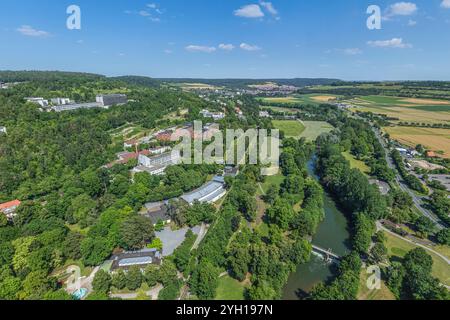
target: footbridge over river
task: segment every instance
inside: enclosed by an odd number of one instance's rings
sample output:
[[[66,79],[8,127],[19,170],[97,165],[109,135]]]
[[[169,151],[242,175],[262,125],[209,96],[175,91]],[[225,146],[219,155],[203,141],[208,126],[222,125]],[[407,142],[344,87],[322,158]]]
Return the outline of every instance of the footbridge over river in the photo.
[[[327,261],[331,261],[336,260],[334,261],[339,261],[343,258],[338,255],[334,254],[331,249],[324,249],[318,246],[314,245],[312,245],[313,251],[325,257]]]

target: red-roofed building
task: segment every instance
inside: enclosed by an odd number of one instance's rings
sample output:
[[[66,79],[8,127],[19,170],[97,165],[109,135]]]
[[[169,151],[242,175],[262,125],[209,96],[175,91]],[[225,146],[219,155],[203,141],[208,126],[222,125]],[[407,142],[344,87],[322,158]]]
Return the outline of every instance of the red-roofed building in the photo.
[[[161,132],[158,135],[157,133],[156,139],[159,141],[166,142],[170,142],[173,132],[174,131],[168,130],[167,131]]]
[[[435,152],[431,151],[427,151],[426,153],[426,157],[431,158],[436,158],[437,156]]]
[[[16,209],[20,206],[21,202],[19,200],[16,200],[12,201],[0,204],[0,212],[1,212],[6,215],[6,217],[10,220],[12,220],[14,218]]]
[[[137,145],[138,145],[138,140],[134,139],[130,139],[132,140],[125,141],[124,144],[124,148],[126,149],[134,147]]]
[[[139,156],[139,155],[143,155],[147,156],[151,154],[152,153],[148,150],[143,150],[138,153],[132,152],[122,152],[117,154],[118,160],[116,160],[106,165],[106,168],[110,169],[111,168],[115,165],[118,164],[127,164],[130,160],[135,159],[137,160]]]

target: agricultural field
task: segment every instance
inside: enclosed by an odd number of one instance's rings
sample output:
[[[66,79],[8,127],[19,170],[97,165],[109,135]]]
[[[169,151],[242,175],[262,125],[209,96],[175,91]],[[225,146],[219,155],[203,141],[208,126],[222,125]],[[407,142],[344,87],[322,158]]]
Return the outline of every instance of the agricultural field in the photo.
[[[195,90],[212,90],[221,89],[221,87],[218,87],[211,85],[200,83],[175,83],[177,84],[172,84],[173,86],[178,87],[186,91]]]
[[[260,98],[261,102],[269,103],[290,104],[319,104],[326,103],[333,100],[337,98],[335,95],[321,94],[309,94],[305,95],[295,95],[284,97],[280,97]]]
[[[326,122],[322,121],[302,121],[303,126],[304,124],[305,130],[301,133],[300,138],[304,138],[308,141],[314,141],[322,134],[331,132],[334,128],[333,126]]]
[[[353,155],[348,152],[343,152],[342,154],[350,163],[351,168],[355,168],[360,170],[361,172],[365,174],[369,174],[371,170],[366,164],[364,161],[357,160]]]
[[[356,107],[350,109],[353,111],[360,111],[369,112],[386,115],[387,117],[397,119],[402,122],[431,123],[448,123],[450,120],[450,101],[443,100],[407,98],[388,96],[365,96],[344,101]]]
[[[246,285],[230,277],[227,275],[219,278],[219,284],[216,293],[216,300],[220,300],[235,301],[244,300],[244,294]]]
[[[388,250],[388,255],[391,257],[397,257],[402,258],[410,251],[418,247],[414,245],[388,233],[384,232],[387,240],[386,242],[386,246]],[[433,264],[432,275],[440,280],[440,282],[446,285],[450,286],[450,269],[447,263],[440,257],[428,251],[426,252],[431,256],[433,260]]]
[[[305,126],[299,121],[295,120],[273,120],[272,123],[276,129],[280,129],[279,130],[284,132],[286,137],[290,137],[299,139],[302,134],[305,130]]]
[[[417,127],[387,127],[383,130],[389,134],[390,134],[391,138],[396,140],[403,144],[408,145],[406,146],[414,147],[420,144],[424,145],[427,149],[435,151],[439,155],[446,158],[450,158],[450,129],[425,128]]]
[[[289,115],[293,115],[297,114],[300,110],[295,108],[282,107],[268,106],[261,106],[262,110],[270,110],[276,112],[282,112]]]

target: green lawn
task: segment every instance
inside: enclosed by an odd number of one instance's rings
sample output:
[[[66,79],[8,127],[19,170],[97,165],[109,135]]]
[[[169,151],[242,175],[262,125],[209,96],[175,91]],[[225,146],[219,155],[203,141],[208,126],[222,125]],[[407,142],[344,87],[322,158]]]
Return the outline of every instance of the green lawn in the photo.
[[[378,301],[383,300],[397,300],[393,294],[386,285],[384,281],[382,281],[380,290],[370,290],[367,285],[368,275],[365,269],[361,272],[360,281],[358,295],[358,300]]]
[[[301,134],[305,131],[305,127],[300,121],[294,120],[273,120],[272,122],[275,128],[280,130],[284,132],[286,137],[300,138]]]
[[[370,173],[371,169],[365,163],[365,162],[355,159],[353,155],[352,155],[348,152],[343,152],[342,155],[350,162],[351,168],[355,168],[366,174]]]
[[[390,257],[398,257],[402,258],[410,251],[418,247],[412,244],[392,235],[388,233],[384,232],[386,236],[386,246],[388,249],[388,253]],[[440,282],[446,285],[450,285],[450,267],[443,259],[429,251],[425,251],[433,258],[433,266],[432,275],[437,278],[438,278]]]
[[[265,182],[261,184],[263,190],[265,194],[266,193],[271,185],[275,185],[280,186],[283,182],[285,177],[280,173],[279,174],[272,176],[266,176],[265,178]],[[257,193],[257,195],[262,195],[260,188],[258,188]]]
[[[331,132],[334,128],[333,126],[326,122],[320,121],[302,121],[303,125],[305,126],[305,130],[301,133],[300,138],[304,138],[308,141],[314,141],[322,134]]]
[[[225,300],[229,301],[244,300],[244,295],[245,285],[232,278],[228,276],[224,276],[219,279],[219,285],[217,289],[216,296],[215,300]]]

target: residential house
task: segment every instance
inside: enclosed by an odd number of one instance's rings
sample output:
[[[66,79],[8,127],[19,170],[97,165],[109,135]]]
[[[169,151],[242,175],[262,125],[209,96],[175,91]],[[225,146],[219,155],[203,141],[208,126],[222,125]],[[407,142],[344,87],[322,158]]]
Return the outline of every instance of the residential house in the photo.
[[[167,202],[162,202],[148,203],[144,205],[147,213],[143,214],[148,217],[152,222],[154,226],[161,222],[164,224],[168,224],[171,223],[171,218],[168,214],[168,202],[166,201]]]
[[[22,201],[17,200],[13,200],[15,201],[12,201],[0,204],[0,212],[4,214],[7,218],[8,220],[12,220],[16,215],[16,211],[19,206],[20,206],[21,202]]]
[[[173,131],[171,130],[166,130],[161,132],[160,132],[156,135],[156,139],[161,142],[170,142],[172,137]]]
[[[131,139],[124,142],[124,149],[127,149],[136,147],[138,144],[138,140],[136,139]]]

